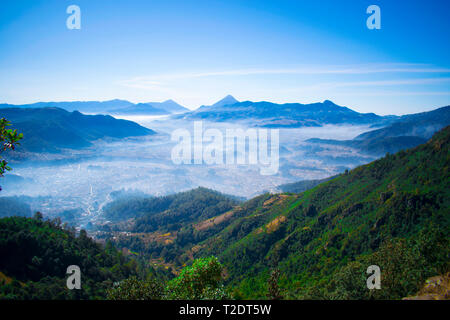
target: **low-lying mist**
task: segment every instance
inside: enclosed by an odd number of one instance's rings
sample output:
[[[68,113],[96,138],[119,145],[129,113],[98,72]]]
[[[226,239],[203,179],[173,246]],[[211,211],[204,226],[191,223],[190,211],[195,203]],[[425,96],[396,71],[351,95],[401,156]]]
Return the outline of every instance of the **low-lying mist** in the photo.
[[[182,120],[174,120],[163,117],[130,116],[125,118],[157,131],[158,135],[136,138],[130,138],[118,141],[97,141],[94,147],[79,151],[69,151],[56,162],[57,155],[42,154],[37,157],[40,161],[35,160],[14,163],[12,172],[2,182],[1,196],[27,196],[26,200],[34,211],[39,210],[46,215],[52,216],[69,213],[78,215],[77,222],[82,224],[97,219],[104,205],[112,200],[111,193],[118,190],[136,191],[150,195],[158,196],[183,191],[201,186],[241,197],[251,197],[266,191],[276,192],[279,185],[301,180],[320,179],[339,173],[349,168],[371,161],[373,157],[359,153],[353,149],[340,146],[313,145],[304,141],[310,138],[339,139],[350,139],[368,130],[368,126],[331,126],[288,129],[279,129],[279,169],[276,175],[261,175],[258,165],[238,165],[174,164],[171,158],[171,150],[177,143],[171,140],[171,134],[174,130],[184,128],[193,132],[193,122]],[[223,132],[230,128],[249,128],[244,124],[203,122],[204,129],[213,128]]]

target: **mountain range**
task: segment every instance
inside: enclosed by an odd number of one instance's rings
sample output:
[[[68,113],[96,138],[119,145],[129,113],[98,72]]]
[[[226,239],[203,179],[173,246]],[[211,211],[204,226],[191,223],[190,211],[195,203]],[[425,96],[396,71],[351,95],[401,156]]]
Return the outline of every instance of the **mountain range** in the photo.
[[[105,138],[122,138],[134,136],[142,136],[155,134],[155,131],[143,127],[131,121],[116,119],[110,116],[104,115],[84,115],[77,111],[69,112],[63,109],[52,107],[46,108],[10,108],[0,109],[0,117],[6,118],[13,124],[12,127],[25,135],[17,152],[29,151],[27,152],[57,152],[64,148],[77,149],[91,146],[94,140]]]
[[[328,100],[321,103],[302,104],[298,103],[290,103],[280,104],[263,101],[259,102],[246,101],[240,102],[228,94],[228,96],[216,103],[210,106],[203,106],[193,111],[176,116],[178,118],[193,120],[204,120],[224,122],[225,121],[248,121],[257,126],[270,127],[286,127],[321,126],[325,124],[366,124],[379,125],[388,123],[398,118],[395,116],[379,116],[373,113],[360,113],[352,110],[346,107],[339,106]]]
[[[93,288],[85,298],[105,297],[105,288],[138,272],[137,262],[129,262],[115,251],[109,241],[113,242],[126,255],[139,255],[139,261],[150,261],[151,265],[177,274],[183,266],[191,264],[195,259],[216,256],[223,265],[226,289],[234,299],[267,299],[269,283],[278,272],[282,276],[276,280],[281,297],[293,299],[398,299],[416,293],[426,279],[449,271],[450,197],[450,147],[449,106],[428,112],[398,117],[361,116],[372,124],[386,123],[385,127],[367,132],[350,141],[372,148],[390,141],[406,143],[423,143],[321,181],[311,181],[279,187],[284,193],[273,194],[267,193],[244,202],[238,199],[203,188],[163,197],[137,196],[118,197],[104,207],[103,218],[107,223],[96,225],[95,239],[108,244],[105,250],[88,238],[83,230],[78,238],[70,230],[63,231],[58,221],[42,221],[42,216],[33,218],[16,217],[0,219],[0,252],[2,257],[0,265],[0,297],[81,298],[64,290],[66,266],[74,261],[87,271],[87,285]],[[92,116],[52,107],[48,108],[5,108],[0,110],[0,117],[6,117],[24,135],[23,148],[29,151],[56,151],[66,148],[81,148],[89,146],[97,139],[150,135],[156,133],[133,122],[102,115]],[[334,121],[333,112],[342,112],[345,119],[357,119],[355,112],[326,101],[317,106],[319,111],[314,121],[318,125]],[[2,199],[3,215],[30,215],[29,208],[17,199]],[[382,289],[370,291],[366,288],[367,268],[376,264],[383,272]],[[222,103],[201,108],[215,110],[246,106],[227,97]],[[333,140],[309,140],[310,143],[333,143]],[[21,281],[21,285],[14,285],[14,279]]]
[[[436,132],[450,124],[450,106],[445,106],[431,111],[401,116],[396,120],[385,127],[360,134],[352,140],[343,140],[321,139],[315,138],[307,140],[307,142],[318,144],[325,144],[338,145],[351,147],[370,154],[378,155],[382,155],[387,152],[392,153],[396,152],[402,149],[414,147],[425,142]]]
[[[113,114],[132,115],[163,115],[183,113],[190,110],[180,105],[172,100],[167,100],[163,102],[156,102],[140,103],[129,106],[122,108],[108,110],[107,113]]]
[[[388,152],[393,153],[402,149],[414,147],[426,141],[437,131],[450,124],[450,105],[432,111],[400,116],[380,116],[373,113],[359,113],[346,107],[339,106],[328,100],[321,103],[304,104],[296,103],[279,104],[267,102],[238,101],[233,96],[229,95],[209,106],[202,106],[192,112],[172,100],[136,104],[123,100],[75,102],[42,102],[7,109],[8,104],[0,105],[0,116],[5,116],[18,126],[29,137],[24,143],[27,151],[50,150],[55,151],[61,148],[77,148],[90,145],[90,141],[103,137],[124,137],[122,125],[113,130],[107,125],[94,130],[94,125],[102,126],[101,121],[95,124],[100,119],[108,119],[116,125],[123,122],[114,122],[113,118],[96,118],[88,124],[88,131],[79,131],[84,127],[72,124],[85,117],[75,110],[66,125],[62,116],[64,110],[58,107],[40,108],[45,105],[61,106],[68,110],[77,109],[91,112],[96,111],[116,115],[171,115],[173,119],[198,120],[243,122],[251,126],[257,126],[277,128],[293,128],[305,126],[342,125],[368,125],[373,128],[379,128],[364,133],[351,140],[310,139],[306,142],[317,145],[336,145],[349,147],[378,157]],[[138,135],[155,133],[128,122],[127,126],[131,126],[129,135]],[[58,131],[60,135],[51,134],[52,129]],[[41,135],[49,139],[40,139]],[[19,110],[26,110],[20,114]],[[73,123],[71,117],[77,121]],[[93,130],[93,136],[89,130]]]
[[[450,124],[450,106],[445,106],[431,111],[405,115],[401,117],[391,124],[383,128],[367,132],[360,135],[355,138],[357,140],[361,140],[377,138],[394,137],[411,136],[420,137],[428,140],[438,131]]]
[[[78,111],[83,113],[94,114],[131,114],[154,115],[165,115],[190,111],[172,100],[168,100],[163,102],[157,102],[139,103],[135,104],[126,100],[114,99],[115,100],[103,101],[81,101],[59,102],[40,102],[29,104],[18,105],[8,104],[0,104],[0,109],[5,108],[37,108],[52,107],[64,109],[68,111]]]

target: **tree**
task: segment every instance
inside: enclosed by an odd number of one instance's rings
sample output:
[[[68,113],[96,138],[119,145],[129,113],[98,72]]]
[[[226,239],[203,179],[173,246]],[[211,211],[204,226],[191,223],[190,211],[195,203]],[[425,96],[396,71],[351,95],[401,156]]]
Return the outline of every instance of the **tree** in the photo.
[[[191,266],[186,267],[181,271],[180,275],[169,282],[166,289],[168,299],[224,299],[226,296],[222,283],[222,273],[223,267],[216,257],[212,257],[196,259]]]
[[[43,219],[43,214],[41,212],[37,211],[33,216],[33,219],[40,221],[44,220]]]
[[[278,268],[277,268],[273,270],[272,271],[268,280],[268,292],[267,297],[272,300],[279,300],[283,299],[278,283],[280,274],[280,272]]]
[[[15,147],[21,143],[17,142],[22,139],[24,134],[18,133],[16,129],[8,129],[6,128],[12,124],[4,118],[0,118],[0,144],[1,142],[0,153],[1,153],[7,150],[15,150]],[[0,157],[0,177],[4,177],[3,176],[5,172],[12,169],[8,166],[8,162],[2,157]],[[0,190],[1,192],[1,185]]]
[[[160,300],[162,296],[163,289],[161,284],[157,280],[153,279],[143,280],[139,280],[134,276],[120,282],[114,287],[107,291],[107,299],[110,300]]]

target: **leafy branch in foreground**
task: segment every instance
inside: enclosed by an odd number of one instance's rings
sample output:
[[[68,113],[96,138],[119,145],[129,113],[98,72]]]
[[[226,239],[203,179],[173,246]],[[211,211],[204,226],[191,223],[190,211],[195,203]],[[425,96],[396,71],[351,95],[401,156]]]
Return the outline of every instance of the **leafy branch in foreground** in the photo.
[[[186,267],[181,271],[180,275],[169,282],[166,288],[167,299],[224,299],[226,295],[221,284],[222,280],[222,276],[223,266],[216,257],[212,256],[207,258],[200,258],[195,260],[191,266]]]
[[[222,275],[223,267],[216,257],[212,257],[195,259],[191,266],[187,266],[180,272],[179,276],[171,280],[165,285],[155,279],[139,280],[135,276],[122,281],[112,288],[108,290],[107,297],[110,300],[153,300],[157,299],[174,300],[184,299],[188,300],[195,299],[208,299],[218,300],[228,298],[222,283]]]
[[[20,145],[19,141],[23,138],[23,133],[18,133],[16,129],[7,129],[8,126],[11,126],[11,123],[4,118],[0,118],[0,142],[1,144],[0,153],[7,150],[15,150],[16,145]],[[0,157],[0,177],[4,177],[3,176],[5,172],[11,170],[6,160]],[[1,192],[1,186],[0,189]]]
[[[107,290],[107,300],[158,300],[162,299],[163,289],[162,285],[158,281],[154,279],[150,279],[143,281],[134,276],[119,282],[112,288]]]

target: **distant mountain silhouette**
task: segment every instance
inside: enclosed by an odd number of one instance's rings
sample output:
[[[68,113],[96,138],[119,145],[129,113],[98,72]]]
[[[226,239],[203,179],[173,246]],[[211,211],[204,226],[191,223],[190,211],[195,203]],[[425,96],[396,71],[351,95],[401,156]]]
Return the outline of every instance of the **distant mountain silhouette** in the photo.
[[[399,119],[383,128],[370,131],[362,134],[352,140],[310,139],[306,141],[313,143],[339,145],[351,147],[355,148],[361,151],[376,155],[381,155],[387,153],[394,153],[400,150],[415,147],[423,143],[433,136],[433,134],[450,124],[450,106],[446,106],[432,111],[402,116]]]
[[[155,134],[154,131],[143,127],[131,121],[116,119],[110,116],[102,115],[84,115],[77,111],[71,112],[58,108],[8,108],[0,110],[0,116],[5,118],[12,122],[12,127],[23,133],[24,137],[17,151],[44,152],[57,152],[63,148],[77,149],[90,146],[92,141],[103,138],[122,138],[134,136],[141,136]]]
[[[440,130],[450,124],[450,106],[446,106],[431,111],[414,114],[405,115],[401,117],[396,121],[389,125],[383,128],[364,133],[354,139],[363,140],[375,138],[395,137],[404,136],[413,136],[420,137],[426,140],[430,139],[434,133]]]
[[[215,103],[210,107],[214,107],[212,108],[222,107],[228,105],[232,105],[239,102],[239,101],[234,98],[233,96],[229,95],[227,95],[227,96]]]
[[[113,114],[134,115],[166,115],[171,113],[167,111],[159,108],[157,108],[150,104],[146,103],[140,103],[124,108],[116,109],[112,110],[108,110],[107,113]]]
[[[264,101],[260,102],[254,102],[250,101],[238,102],[231,96],[230,95],[213,105],[208,107],[202,107],[194,111],[179,116],[179,118],[192,119],[204,119],[212,121],[250,121],[254,125],[269,127],[287,127],[320,126],[326,124],[369,124],[382,123],[393,120],[394,116],[385,117],[379,116],[373,113],[359,113],[346,107],[339,106],[328,100],[321,103],[304,104],[294,103],[278,104]]]
[[[209,109],[215,108],[222,107],[226,105],[232,105],[236,103],[238,103],[240,102],[233,97],[234,96],[228,95],[222,99],[211,105],[203,105],[201,106],[193,112],[205,111]]]
[[[406,149],[412,148],[423,143],[427,141],[426,139],[420,137],[414,136],[400,136],[398,137],[379,137],[368,139],[356,140],[342,140],[322,139],[316,138],[308,139],[307,142],[318,144],[324,144],[345,146],[357,149],[365,153],[378,156],[388,153],[394,153],[401,150]]]
[[[280,185],[277,188],[279,192],[298,193],[300,193],[308,190],[311,189],[320,184],[335,178],[338,176],[334,175],[336,176],[331,176],[323,179],[305,180],[298,181],[293,183],[289,183]]]
[[[0,108],[37,108],[54,107],[64,109],[68,111],[78,111],[86,113],[104,113],[105,111],[110,109],[125,108],[133,105],[133,103],[125,100],[114,99],[116,100],[102,101],[80,101],[58,102],[40,102],[29,104],[18,105],[6,104],[0,104]]]
[[[166,115],[174,113],[184,113],[190,110],[180,105],[172,100],[168,100],[163,102],[155,102],[141,103],[130,106],[124,108],[109,110],[108,113],[115,114],[123,114],[146,115]]]
[[[181,113],[189,111],[190,110],[186,108],[174,101],[170,99],[163,102],[150,102],[146,103],[149,104],[154,107],[167,111],[171,113]]]
[[[181,113],[189,110],[172,100],[168,100],[163,102],[157,102],[141,103],[135,104],[129,101],[116,99],[115,100],[103,101],[81,101],[59,102],[39,102],[31,104],[16,105],[8,104],[0,104],[0,109],[5,108],[37,108],[54,107],[64,109],[68,111],[76,111],[93,114],[140,114],[159,115],[175,113]]]

